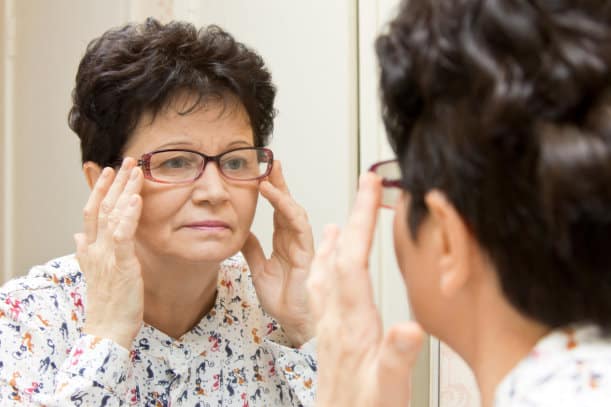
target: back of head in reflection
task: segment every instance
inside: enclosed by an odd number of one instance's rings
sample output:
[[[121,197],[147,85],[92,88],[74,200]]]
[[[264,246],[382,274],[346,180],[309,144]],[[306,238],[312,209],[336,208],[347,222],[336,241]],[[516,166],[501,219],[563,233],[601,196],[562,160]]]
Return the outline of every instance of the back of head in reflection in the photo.
[[[485,405],[491,405],[493,395],[489,385],[504,380],[496,392],[497,405],[560,405],[564,396],[570,405],[586,405],[587,392],[601,383],[611,387],[611,342],[602,335],[611,328],[611,164],[611,10],[607,2],[533,1],[435,1],[414,0],[402,2],[401,10],[375,44],[380,64],[384,121],[401,169],[401,181],[404,191],[397,205],[394,230],[396,252],[415,316],[424,329],[451,345],[476,372]],[[607,362],[599,362],[593,349],[598,349]]]

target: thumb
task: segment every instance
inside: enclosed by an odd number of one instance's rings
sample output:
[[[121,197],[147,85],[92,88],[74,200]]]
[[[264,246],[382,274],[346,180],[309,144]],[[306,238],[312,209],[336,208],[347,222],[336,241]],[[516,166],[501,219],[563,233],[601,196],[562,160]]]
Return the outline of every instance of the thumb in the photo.
[[[378,387],[380,391],[380,395],[389,394],[394,394],[392,400],[388,400],[389,405],[398,406],[402,405],[404,406],[409,405],[411,397],[411,374],[424,340],[424,333],[418,324],[411,322],[405,322],[392,326],[385,336],[380,349],[378,369],[377,373]],[[388,399],[386,396],[379,399],[381,400]]]
[[[250,232],[241,250],[242,253],[250,269],[253,280],[257,278],[263,270],[265,266],[266,259],[265,254],[257,237],[251,232]]]

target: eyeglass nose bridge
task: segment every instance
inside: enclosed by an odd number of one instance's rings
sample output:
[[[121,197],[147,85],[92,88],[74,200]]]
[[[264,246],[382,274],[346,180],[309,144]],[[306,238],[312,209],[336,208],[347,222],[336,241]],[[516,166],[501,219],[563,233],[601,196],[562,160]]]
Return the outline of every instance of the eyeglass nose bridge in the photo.
[[[208,164],[208,163],[212,162],[216,163],[218,172],[223,178],[225,173],[221,170],[220,161],[220,157],[226,153],[222,153],[214,156],[209,156],[200,152],[193,151],[191,152],[203,157],[203,163],[201,166],[197,175],[192,181],[196,181],[201,178]]]

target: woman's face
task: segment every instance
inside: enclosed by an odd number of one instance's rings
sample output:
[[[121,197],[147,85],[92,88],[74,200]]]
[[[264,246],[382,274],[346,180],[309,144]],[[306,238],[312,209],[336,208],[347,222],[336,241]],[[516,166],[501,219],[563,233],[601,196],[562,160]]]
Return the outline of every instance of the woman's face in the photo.
[[[240,250],[248,235],[254,216],[258,194],[258,181],[235,181],[224,179],[215,163],[209,163],[200,178],[193,182],[184,184],[163,184],[146,179],[142,188],[143,208],[136,236],[138,251],[146,257],[174,259],[191,263],[206,262],[220,262]],[[194,99],[183,96],[158,113],[153,121],[150,114],[143,115],[131,137],[123,155],[138,158],[143,154],[162,149],[182,148],[197,151],[210,156],[217,155],[234,148],[254,146],[253,133],[246,113],[242,105],[229,103],[225,107],[221,102],[209,103],[186,114],[180,114]]]

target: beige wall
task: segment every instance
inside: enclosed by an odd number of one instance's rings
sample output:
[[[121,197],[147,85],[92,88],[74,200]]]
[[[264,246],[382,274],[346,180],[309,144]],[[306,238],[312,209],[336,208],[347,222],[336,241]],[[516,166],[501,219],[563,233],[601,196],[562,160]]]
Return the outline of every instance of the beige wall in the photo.
[[[5,102],[5,84],[4,86],[6,52],[5,48],[6,39],[5,0],[0,0],[0,22],[2,23],[0,27],[0,84],[3,86],[0,86],[0,152],[5,151],[5,113],[6,109]],[[3,179],[0,178],[0,220],[4,220],[4,208],[5,196]],[[0,225],[0,259],[4,259],[5,237],[5,226],[3,221]],[[3,267],[2,263],[0,261],[0,267]],[[0,272],[0,279],[2,279],[2,275]]]
[[[12,240],[12,258],[7,275],[22,275],[33,265],[73,250],[72,234],[80,230],[81,210],[88,192],[80,171],[80,156],[78,140],[68,127],[66,121],[77,64],[89,40],[111,26],[121,23],[125,15],[121,0],[107,0],[100,2],[73,0],[26,0],[14,2],[16,27],[13,87],[14,93],[11,101],[13,116],[12,133],[5,136],[11,138],[13,160],[8,169],[13,175],[13,187],[8,196],[12,210],[12,229],[5,232]]]

